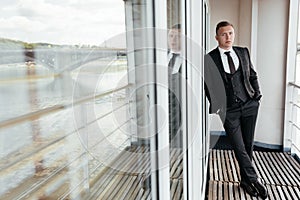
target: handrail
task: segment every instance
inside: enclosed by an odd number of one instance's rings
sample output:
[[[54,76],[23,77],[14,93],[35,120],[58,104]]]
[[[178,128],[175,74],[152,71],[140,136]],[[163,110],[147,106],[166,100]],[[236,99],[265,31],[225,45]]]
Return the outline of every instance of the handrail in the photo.
[[[287,139],[291,142],[291,144],[290,148],[295,150],[299,152],[300,152],[300,147],[292,140],[294,140],[296,136],[294,136],[291,133],[291,138]],[[294,131],[298,134],[299,134],[300,128],[300,126],[298,125],[296,120],[295,120],[293,116],[292,118],[289,122],[294,130],[294,127],[296,130]],[[296,104],[298,103],[298,100],[294,101],[294,96],[291,101],[290,102],[292,106],[294,106],[299,109],[300,107],[300,105]],[[288,85],[293,87],[297,89],[300,89],[300,85],[299,85],[294,82],[289,82]],[[299,110],[294,111],[292,108],[291,112],[291,116],[295,115],[294,114],[295,111],[296,115],[299,111]],[[297,50],[299,51],[299,46],[298,44]],[[292,133],[293,129],[289,130]],[[292,95],[296,95],[294,92]],[[297,92],[297,96],[299,95]],[[298,99],[298,97],[296,98]]]
[[[300,104],[299,106],[298,104],[291,101],[290,104],[292,104],[292,106],[294,106],[298,108],[300,108]]]
[[[69,108],[75,105],[78,105],[91,100],[105,96],[123,90],[132,86],[132,84],[128,84],[126,85],[115,89],[109,90],[107,91],[97,95],[92,95],[79,99],[74,102],[69,103],[62,105],[57,105],[40,110],[22,115],[17,117],[0,122],[0,129],[6,128],[11,126],[25,122],[25,121],[34,120],[51,113],[61,111],[61,110]]]
[[[293,143],[292,146],[300,152],[300,148]]]
[[[294,82],[289,82],[288,85],[295,87],[298,89],[300,89],[300,85],[299,85]]]
[[[0,79],[0,85],[7,84],[15,83],[20,82],[30,82],[35,81],[40,79],[51,78],[57,78],[61,76],[60,74],[56,73],[55,74],[43,75],[29,75],[25,77],[21,77],[10,79]]]
[[[62,136],[61,137],[49,142],[38,147],[36,145],[35,150],[35,152],[29,152],[23,155],[17,159],[8,163],[7,163],[4,165],[0,165],[0,170],[4,170],[14,165],[20,161],[25,159],[31,156],[33,156],[34,153],[37,153],[44,150],[52,145],[56,144],[69,136],[73,134],[77,131],[81,130],[85,128],[85,126],[81,126],[83,127],[78,127],[78,128]],[[105,117],[117,110],[129,104],[127,103],[124,104],[108,112],[96,119],[86,124],[88,126]]]
[[[19,124],[25,121],[34,120],[41,117],[42,116],[47,115],[51,113],[56,112],[60,110],[62,110],[66,107],[63,105],[56,105],[51,107],[50,107],[40,110],[26,114],[10,119],[0,122],[0,129],[1,129],[18,124]]]
[[[118,88],[116,89],[109,90],[100,94],[96,95],[92,95],[79,99],[72,103],[67,105],[67,107],[68,107],[84,103],[97,98],[102,98],[100,97],[106,96],[113,93],[126,89],[132,86],[134,84],[130,84],[130,83],[126,85]]]
[[[290,120],[289,123],[291,123],[292,127],[293,126],[300,131],[300,128],[297,124]]]

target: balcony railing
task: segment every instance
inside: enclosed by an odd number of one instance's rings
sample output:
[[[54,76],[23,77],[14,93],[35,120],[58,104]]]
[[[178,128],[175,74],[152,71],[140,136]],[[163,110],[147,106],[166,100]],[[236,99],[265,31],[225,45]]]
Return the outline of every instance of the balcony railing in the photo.
[[[0,82],[1,95],[5,95],[5,88],[14,87],[15,92],[8,93],[7,101],[2,102],[2,111],[0,119],[0,159],[0,195],[1,199],[82,199],[89,194],[95,178],[112,161],[131,143],[130,127],[131,117],[129,113],[130,102],[127,95],[131,85],[124,81],[116,80],[116,87],[112,81],[115,72],[111,66],[120,61],[120,69],[115,70],[123,73],[117,79],[126,78],[127,68],[126,57],[111,60],[106,70],[110,74],[108,78],[101,74],[94,73],[88,69],[79,71],[75,76],[73,71],[66,71],[58,76],[48,76],[28,81],[27,76],[34,77],[25,73],[24,78],[18,78],[18,82],[14,80]],[[99,84],[100,90],[95,86],[93,94],[88,90],[91,73],[101,79],[110,82],[100,83],[98,79],[95,83]],[[61,92],[59,97],[48,97],[42,93],[50,89],[55,91],[58,87]],[[18,108],[18,93],[29,101]],[[36,70],[35,66],[25,66],[25,71]],[[81,87],[82,93],[77,93],[75,87]],[[111,87],[104,87],[107,83]],[[16,108],[13,112],[10,108]],[[44,98],[44,102],[39,98]],[[8,105],[6,109],[3,105]]]
[[[288,103],[290,104],[290,111],[289,115],[287,132],[285,137],[286,137],[289,142],[291,151],[292,154],[296,154],[299,158],[300,156],[300,86],[297,84],[293,83],[289,83],[290,91],[291,91],[290,100]]]

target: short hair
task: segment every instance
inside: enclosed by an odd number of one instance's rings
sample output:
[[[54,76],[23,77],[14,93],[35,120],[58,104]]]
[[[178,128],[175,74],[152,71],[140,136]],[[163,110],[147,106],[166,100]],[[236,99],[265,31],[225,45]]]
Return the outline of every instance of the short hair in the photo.
[[[218,30],[222,27],[228,26],[232,26],[234,28],[233,24],[229,23],[231,22],[226,21],[222,21],[218,23],[216,27],[216,35],[218,35]]]
[[[170,28],[173,29],[177,29],[181,30],[181,24],[175,24]]]

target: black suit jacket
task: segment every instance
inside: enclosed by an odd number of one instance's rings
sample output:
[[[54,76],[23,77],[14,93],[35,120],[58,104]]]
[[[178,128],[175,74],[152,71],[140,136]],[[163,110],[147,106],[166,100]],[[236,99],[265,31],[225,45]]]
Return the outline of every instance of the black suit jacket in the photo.
[[[204,62],[204,69],[205,91],[207,96],[210,103],[209,113],[226,112],[226,102],[227,98],[226,97],[225,84],[228,80],[225,72],[221,58],[219,49],[217,48],[205,55]],[[250,98],[259,100],[262,96],[260,90],[257,74],[252,65],[249,52],[247,48],[239,47],[234,46],[233,49],[236,53],[239,59],[240,65],[242,71],[243,79],[243,83]]]

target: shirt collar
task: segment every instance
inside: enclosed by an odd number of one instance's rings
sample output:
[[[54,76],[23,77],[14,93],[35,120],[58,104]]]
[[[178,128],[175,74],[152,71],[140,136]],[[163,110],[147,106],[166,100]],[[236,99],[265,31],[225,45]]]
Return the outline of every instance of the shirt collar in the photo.
[[[231,47],[230,49],[226,50],[219,47],[218,48],[219,50],[221,55],[222,55],[226,52],[231,51],[229,52],[233,52],[233,48]]]
[[[176,52],[171,50],[170,53],[171,54],[176,54],[180,55],[182,53],[180,51]]]

